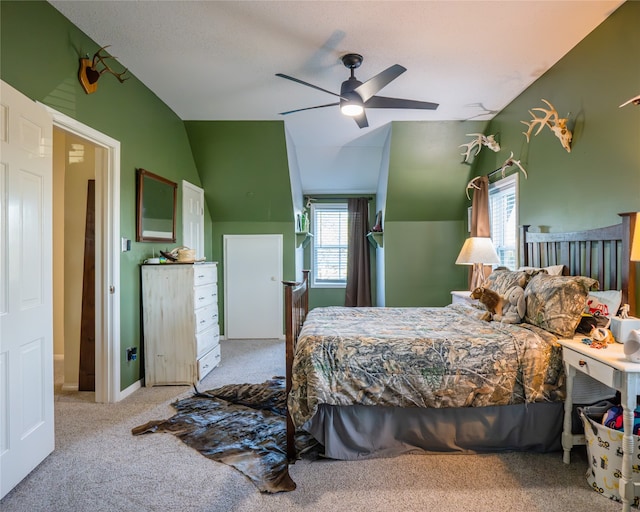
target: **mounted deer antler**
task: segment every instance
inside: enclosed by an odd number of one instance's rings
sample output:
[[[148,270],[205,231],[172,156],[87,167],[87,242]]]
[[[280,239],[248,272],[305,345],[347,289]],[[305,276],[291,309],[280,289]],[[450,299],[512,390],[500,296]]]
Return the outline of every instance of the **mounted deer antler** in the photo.
[[[501,167],[490,173],[490,175],[500,171],[503,179],[505,176],[506,169],[512,166],[517,166],[522,172],[526,180],[528,176],[526,171],[521,164],[519,160],[513,159],[513,152],[511,152],[509,158],[505,160]],[[467,183],[466,190],[466,195],[467,199],[472,200],[468,192],[472,189],[480,189],[477,182],[482,176],[476,176]]]
[[[495,152],[501,151],[500,150],[499,142],[495,141],[495,135],[486,136],[480,133],[475,133],[471,134],[466,134],[466,136],[472,136],[477,138],[468,143],[460,145],[459,147],[467,147],[467,150],[460,154],[465,157],[463,162],[467,162],[471,152],[475,146],[477,147],[476,151],[474,155],[475,157],[480,151],[482,146],[485,146]]]
[[[480,179],[483,176],[476,176],[476,177],[470,180],[467,185],[466,190],[466,195],[467,199],[471,200],[471,197],[469,196],[469,192],[471,189],[475,189],[480,190],[480,186],[477,185],[476,181]]]
[[[87,94],[91,94],[97,90],[98,80],[103,73],[107,72],[113,75],[122,83],[130,77],[122,77],[129,70],[125,69],[122,73],[115,73],[104,60],[109,59],[115,59],[117,58],[109,55],[103,55],[100,53],[110,45],[107,45],[102,47],[94,54],[92,59],[87,58],[80,58],[79,80],[83,88]],[[96,69],[98,64],[105,66],[100,70]]]
[[[525,121],[520,121],[528,127],[527,132],[523,132],[529,143],[531,133],[536,125],[540,125],[534,135],[538,135],[544,126],[548,126],[552,131],[560,140],[563,147],[567,152],[571,151],[570,145],[572,138],[572,133],[567,127],[568,118],[560,118],[557,111],[550,102],[544,99],[541,100],[549,106],[549,110],[542,108],[532,108],[529,112],[533,119],[529,122]],[[543,117],[538,117],[531,111],[537,111],[545,113]]]
[[[621,104],[619,107],[623,107],[629,104],[640,105],[640,95],[638,95]]]

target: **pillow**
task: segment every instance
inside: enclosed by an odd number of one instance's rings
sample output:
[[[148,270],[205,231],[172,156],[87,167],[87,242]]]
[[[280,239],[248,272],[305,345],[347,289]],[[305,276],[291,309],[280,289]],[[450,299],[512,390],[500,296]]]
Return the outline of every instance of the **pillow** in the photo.
[[[582,276],[552,276],[544,273],[540,273],[533,277],[528,284],[525,290],[526,309],[525,322],[542,328],[561,337],[572,337],[584,311],[590,287],[597,285],[597,280]]]
[[[613,290],[608,291],[591,291],[588,295],[586,307],[584,312],[596,316],[603,316],[609,318],[617,315],[622,299],[622,295],[621,291]]]
[[[523,288],[526,286],[529,277],[526,272],[522,271],[498,270],[494,270],[486,279],[483,286],[496,292],[503,297],[507,291],[514,286],[519,286]]]
[[[565,266],[563,265],[552,265],[554,266],[541,267],[543,268],[535,267],[521,267],[517,270],[522,271],[539,271],[544,270],[550,275],[555,275],[559,276],[563,275],[564,270]]]

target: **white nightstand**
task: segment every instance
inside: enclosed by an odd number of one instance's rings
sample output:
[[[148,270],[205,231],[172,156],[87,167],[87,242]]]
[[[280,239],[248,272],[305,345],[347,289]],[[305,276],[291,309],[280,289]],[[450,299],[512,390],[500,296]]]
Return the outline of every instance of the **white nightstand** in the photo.
[[[563,359],[566,371],[566,392],[565,409],[562,440],[562,444],[564,452],[563,461],[568,464],[570,460],[570,450],[576,444],[584,444],[583,436],[573,436],[571,426],[573,381],[577,372],[581,372],[621,392],[621,400],[623,408],[623,424],[624,430],[622,446],[623,453],[622,470],[619,487],[624,512],[628,512],[634,499],[634,484],[632,480],[633,431],[634,413],[637,397],[640,392],[640,364],[630,362],[624,358],[623,344],[616,343],[608,345],[606,349],[595,349],[581,342],[581,337],[570,340],[560,340],[559,342],[563,347]]]
[[[472,291],[451,291],[451,303],[454,304],[459,303],[478,304],[478,300],[470,297]]]

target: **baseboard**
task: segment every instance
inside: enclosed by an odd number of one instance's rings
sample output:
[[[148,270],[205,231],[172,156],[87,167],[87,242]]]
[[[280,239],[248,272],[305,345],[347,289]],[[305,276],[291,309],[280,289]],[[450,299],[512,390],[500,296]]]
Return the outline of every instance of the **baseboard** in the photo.
[[[77,383],[70,384],[64,383],[62,386],[62,390],[65,391],[78,392],[79,388],[79,384]]]
[[[138,380],[120,392],[118,397],[116,401],[119,401],[129,396],[142,387],[142,380]]]

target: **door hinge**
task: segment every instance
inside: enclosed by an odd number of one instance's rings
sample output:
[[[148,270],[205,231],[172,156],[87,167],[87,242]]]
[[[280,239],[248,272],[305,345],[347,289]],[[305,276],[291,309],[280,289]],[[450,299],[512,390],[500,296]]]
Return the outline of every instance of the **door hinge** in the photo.
[[[115,286],[111,285],[109,287],[109,293],[111,294],[115,294]]]

